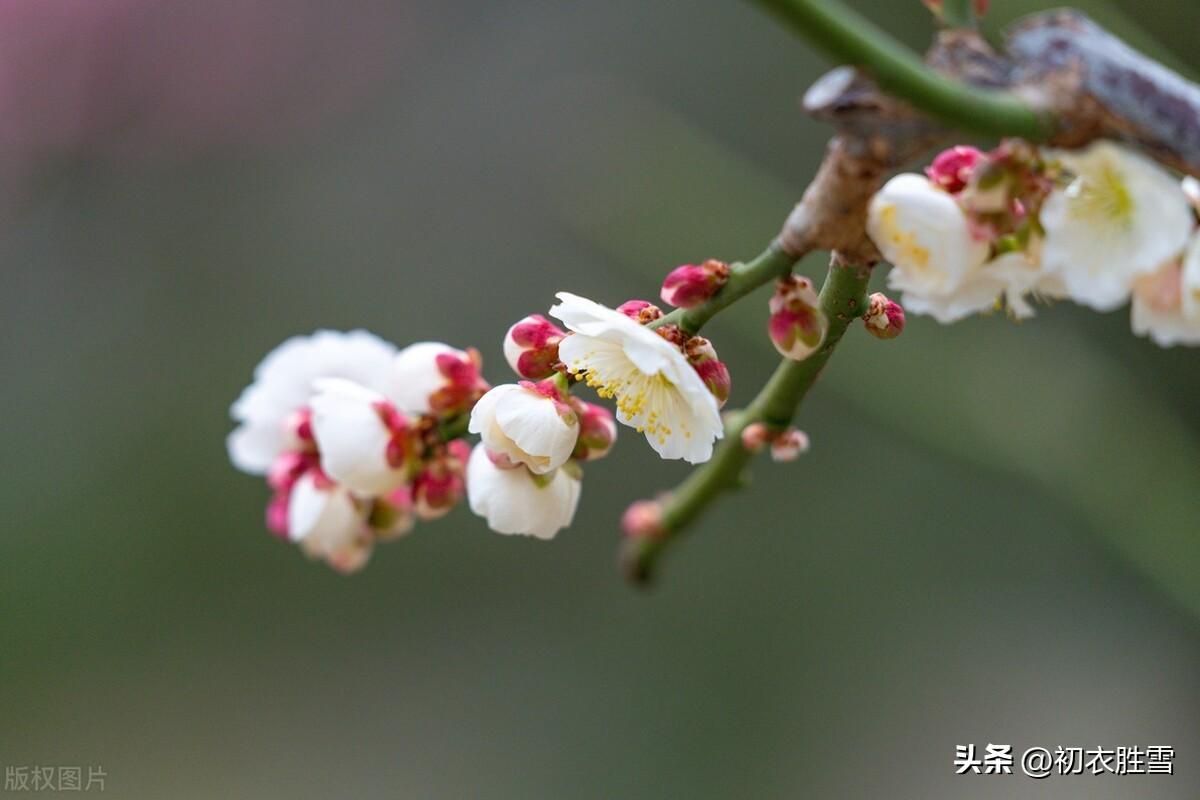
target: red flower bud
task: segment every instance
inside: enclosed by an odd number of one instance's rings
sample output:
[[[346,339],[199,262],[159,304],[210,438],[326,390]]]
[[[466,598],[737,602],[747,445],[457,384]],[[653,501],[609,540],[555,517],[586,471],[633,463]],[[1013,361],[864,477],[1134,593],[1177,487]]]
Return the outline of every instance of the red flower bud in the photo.
[[[661,309],[647,301],[634,299],[626,301],[615,309],[641,324],[645,325],[662,317],[663,313]]]
[[[683,265],[671,271],[663,282],[660,295],[664,302],[680,308],[690,308],[701,304],[714,295],[728,280],[730,269],[728,265],[720,261],[709,259],[698,265]]]
[[[940,153],[925,171],[928,177],[938,186],[949,193],[956,194],[962,191],[970,183],[973,171],[978,164],[985,159],[985,154],[976,148],[969,146],[955,146]]]
[[[513,370],[521,377],[532,380],[539,380],[551,376],[558,361],[558,346],[566,333],[541,315],[534,314],[526,317],[510,327],[505,337],[503,347],[506,359]]]
[[[891,339],[901,335],[905,325],[905,314],[903,308],[897,303],[891,300],[882,293],[876,292],[869,297],[867,313],[862,317],[869,333],[879,339]]]

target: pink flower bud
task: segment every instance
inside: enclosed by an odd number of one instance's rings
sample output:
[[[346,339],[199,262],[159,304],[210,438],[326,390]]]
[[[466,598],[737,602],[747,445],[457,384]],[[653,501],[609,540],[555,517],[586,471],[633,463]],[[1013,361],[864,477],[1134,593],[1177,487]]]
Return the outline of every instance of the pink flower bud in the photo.
[[[804,277],[792,275],[779,280],[774,294],[769,303],[770,315],[768,326],[769,335],[777,351],[786,358],[799,361],[804,360],[819,348],[824,339],[828,323],[819,306],[819,299],[810,280]]]
[[[483,394],[491,387],[479,374],[483,359],[475,348],[468,348],[462,356],[452,352],[445,352],[437,355],[435,361],[437,370],[445,379],[445,384],[430,395],[428,399],[431,410],[440,417],[449,417],[468,412]]]
[[[925,171],[928,177],[938,186],[949,193],[956,194],[962,191],[970,183],[973,170],[985,157],[984,153],[976,148],[968,146],[955,146],[940,153]]]
[[[710,341],[702,337],[695,336],[689,338],[683,345],[684,354],[710,391],[718,401],[718,407],[723,406],[728,399],[731,389],[731,377],[727,368],[719,359],[715,350]]]
[[[389,401],[380,400],[374,404],[374,408],[390,437],[387,443],[385,455],[388,465],[394,469],[401,469],[419,454],[420,443],[416,432],[406,416]]]
[[[625,535],[632,538],[658,537],[665,532],[663,526],[663,510],[662,503],[657,500],[639,500],[630,505],[623,514],[621,520],[621,526]]]
[[[615,309],[639,323],[644,325],[663,317],[663,311],[647,301],[634,299],[626,301]]]
[[[760,453],[767,445],[771,439],[771,432],[767,426],[761,422],[755,422],[743,427],[741,434],[741,441],[744,448],[751,453]]]
[[[463,440],[457,439],[446,444],[442,452],[431,458],[413,482],[414,509],[418,517],[425,520],[436,519],[446,514],[461,500],[465,493],[465,470],[471,447]]]
[[[810,444],[808,436],[804,432],[794,428],[789,428],[774,436],[771,441],[771,456],[774,461],[781,463],[793,461],[809,450]]]
[[[869,333],[879,339],[891,339],[901,335],[905,325],[905,314],[902,307],[882,293],[877,292],[869,296],[868,309],[863,318],[866,327]]]
[[[538,380],[549,377],[554,373],[554,367],[558,360],[558,345],[566,334],[542,315],[534,314],[526,317],[510,327],[505,337],[503,346],[504,354],[511,368],[521,377],[532,380]]]
[[[615,442],[617,435],[617,426],[612,412],[602,406],[585,402],[576,398],[571,398],[571,405],[580,424],[579,435],[571,458],[581,462],[596,460],[608,454]]]
[[[730,269],[728,265],[718,260],[709,259],[698,265],[683,265],[671,271],[664,280],[660,293],[662,300],[670,305],[681,308],[691,308],[704,302],[714,295],[728,280]]]

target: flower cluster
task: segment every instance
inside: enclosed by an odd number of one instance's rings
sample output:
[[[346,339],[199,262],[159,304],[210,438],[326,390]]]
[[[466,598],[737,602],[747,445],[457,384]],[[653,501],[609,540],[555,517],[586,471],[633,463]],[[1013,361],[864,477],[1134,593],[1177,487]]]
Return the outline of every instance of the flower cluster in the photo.
[[[1101,141],[1081,151],[1041,151],[1022,141],[1006,141],[990,153],[959,146],[938,154],[924,175],[904,174],[894,177],[871,199],[867,231],[885,259],[893,264],[888,285],[900,291],[904,309],[948,323],[999,306],[1018,319],[1033,316],[1032,300],[1068,299],[1099,311],[1110,311],[1132,301],[1132,329],[1165,346],[1179,343],[1200,344],[1200,249],[1192,184],[1182,184],[1157,164],[1116,143]]]
[[[572,522],[580,497],[582,464],[606,456],[617,438],[617,421],[637,429],[663,458],[706,461],[723,430],[719,409],[730,393],[730,375],[709,340],[684,334],[677,326],[659,324],[663,312],[648,302],[633,300],[613,310],[575,295],[560,293],[551,313],[567,327],[565,331],[542,315],[531,315],[514,324],[505,335],[502,352],[519,381],[492,387],[482,379],[480,353],[428,341],[399,349],[369,333],[322,331],[287,341],[267,356],[230,412],[238,426],[227,439],[231,460],[241,470],[266,477],[273,494],[267,509],[268,528],[343,573],[365,566],[376,543],[408,533],[416,520],[433,520],[449,512],[461,499],[496,532],[548,539]],[[574,377],[616,402],[617,413],[572,395]],[[704,262],[697,279],[712,285],[712,274],[729,274],[720,262]],[[701,289],[691,286],[680,297],[694,298]],[[472,448],[464,437],[475,433],[481,441]]]

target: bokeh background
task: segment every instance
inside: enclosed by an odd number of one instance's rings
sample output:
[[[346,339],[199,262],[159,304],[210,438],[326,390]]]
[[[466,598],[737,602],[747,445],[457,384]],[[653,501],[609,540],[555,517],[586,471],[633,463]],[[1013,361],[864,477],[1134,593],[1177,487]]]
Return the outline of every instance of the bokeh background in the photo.
[[[508,797],[1193,798],[1200,795],[1200,371],[1195,350],[1164,351],[1131,336],[1125,312],[1097,316],[1062,304],[1019,326],[994,315],[946,328],[918,318],[895,343],[851,335],[800,418],[815,447],[794,466],[758,465],[751,491],[720,503],[672,557],[653,592],[630,590],[615,571],[616,518],[628,502],[674,484],[684,474],[628,434],[612,458],[589,467],[578,523],[550,544],[494,536],[464,509],[380,550],[365,572],[348,580],[306,560],[263,530],[264,485],[231,469],[224,451],[228,409],[260,357],[289,334],[364,326],[398,343],[428,338],[481,347],[491,381],[506,380],[500,333],[566,288],[612,304],[653,293],[667,268],[703,257],[749,258],[770,238],[816,165],[830,131],[800,114],[797,97],[828,65],[749,4],[717,0],[493,2],[261,0],[5,0],[0,18],[0,764],[103,766],[109,795],[154,798]],[[1174,777],[955,777],[955,744],[1045,746],[1174,745]],[[1085,1],[1081,7],[1175,67],[1195,75],[1195,4]],[[734,401],[746,401],[773,365],[759,297],[716,320],[709,331],[734,372]],[[928,39],[929,22],[916,0],[855,3],[916,48]],[[995,0],[992,29],[1045,3]]]

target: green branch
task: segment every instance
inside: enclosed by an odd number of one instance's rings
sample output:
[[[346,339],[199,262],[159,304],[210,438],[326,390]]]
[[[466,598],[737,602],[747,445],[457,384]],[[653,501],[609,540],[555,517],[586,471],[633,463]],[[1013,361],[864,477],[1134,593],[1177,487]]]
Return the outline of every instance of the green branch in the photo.
[[[766,283],[787,274],[799,259],[785,252],[777,242],[773,242],[764,252],[748,263],[733,265],[727,282],[714,296],[704,303],[691,309],[677,309],[652,323],[651,328],[669,324],[677,325],[688,334],[696,334],[705,323],[720,311]]]
[[[863,313],[870,268],[862,265],[842,265],[835,256],[820,295],[820,307],[830,323],[822,348],[803,361],[783,360],[749,407],[728,417],[724,438],[711,460],[697,467],[664,503],[661,534],[627,540],[622,555],[623,564],[629,577],[638,582],[648,581],[663,550],[724,491],[737,488],[752,454],[742,445],[741,432],[749,424],[760,421],[775,431],[786,429],[851,322]]]
[[[791,29],[836,60],[861,68],[883,89],[936,119],[967,131],[996,136],[1018,136],[1032,140],[1045,140],[1053,131],[1053,123],[1011,93],[977,88],[934,71],[910,50],[872,22],[834,0],[752,0],[770,11]]]

